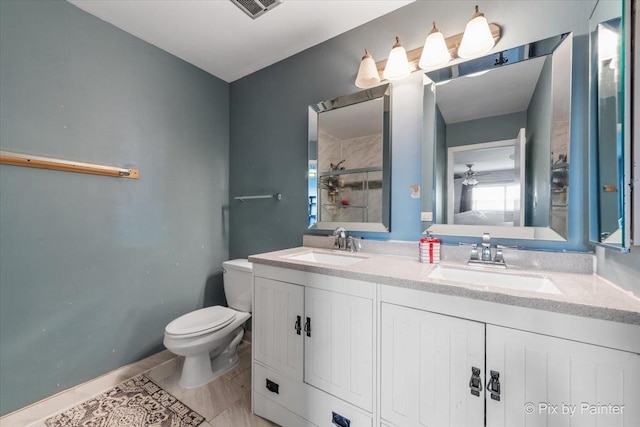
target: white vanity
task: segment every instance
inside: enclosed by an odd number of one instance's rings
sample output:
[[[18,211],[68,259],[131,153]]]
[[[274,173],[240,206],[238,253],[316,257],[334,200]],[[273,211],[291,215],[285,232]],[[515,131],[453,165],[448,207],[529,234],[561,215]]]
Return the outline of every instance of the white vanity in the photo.
[[[253,412],[284,426],[531,426],[536,425],[639,426],[640,417],[640,300],[594,275],[562,273],[502,272],[512,279],[513,286],[476,285],[439,278],[432,265],[418,263],[414,258],[374,254],[355,254],[303,247],[249,257],[254,264],[253,379]],[[517,288],[521,277],[535,277],[553,282],[553,288]],[[468,267],[449,264],[450,269]]]

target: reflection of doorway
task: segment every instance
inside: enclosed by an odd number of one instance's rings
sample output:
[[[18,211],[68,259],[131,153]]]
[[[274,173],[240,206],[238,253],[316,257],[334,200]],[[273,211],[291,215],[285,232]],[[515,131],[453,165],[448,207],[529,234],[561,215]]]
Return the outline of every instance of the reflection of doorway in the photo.
[[[504,226],[525,226],[524,216],[525,150],[525,129],[521,128],[516,139],[487,142],[448,148],[447,183],[447,224],[454,224]]]

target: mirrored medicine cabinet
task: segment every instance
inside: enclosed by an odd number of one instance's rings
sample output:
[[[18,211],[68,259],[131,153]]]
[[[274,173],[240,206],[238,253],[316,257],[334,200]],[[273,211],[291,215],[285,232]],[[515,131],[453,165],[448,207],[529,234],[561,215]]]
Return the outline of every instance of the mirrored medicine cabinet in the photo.
[[[423,188],[433,188],[433,199],[423,197],[423,211],[432,211],[435,219],[427,230],[437,235],[476,236],[488,231],[492,237],[566,241],[568,234],[571,102],[572,33],[566,33],[426,73],[424,92],[424,131]],[[433,162],[427,158],[433,152]]]
[[[390,189],[391,181],[390,158],[391,143],[390,132],[390,107],[391,85],[385,84],[376,87],[309,106],[308,159],[308,223],[310,229],[331,230],[341,226],[350,231],[390,232]]]
[[[627,252],[634,243],[632,236],[633,214],[638,218],[640,206],[632,210],[633,158],[631,108],[632,92],[631,81],[632,59],[631,50],[632,24],[631,1],[609,0],[596,3],[589,22],[589,66],[590,78],[589,82],[590,190],[590,240],[597,245],[623,252]],[[638,147],[636,142],[636,157],[638,154]]]

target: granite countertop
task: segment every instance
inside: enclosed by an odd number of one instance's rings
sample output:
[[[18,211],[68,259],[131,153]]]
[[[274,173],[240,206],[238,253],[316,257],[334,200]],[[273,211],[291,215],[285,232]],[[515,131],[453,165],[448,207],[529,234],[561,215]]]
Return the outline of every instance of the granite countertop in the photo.
[[[299,247],[250,256],[249,261],[259,264],[376,283],[437,293],[567,314],[637,325],[640,325],[640,298],[594,274],[565,273],[552,271],[513,269],[501,270],[498,273],[538,276],[543,276],[551,280],[560,291],[562,295],[512,289],[506,289],[488,286],[467,284],[428,278],[429,275],[437,265],[422,263],[413,257],[366,253],[360,252],[356,254],[309,247]],[[287,257],[312,251],[331,253],[362,258],[360,262],[347,266],[341,266],[294,260]],[[462,263],[443,262],[438,265],[495,272],[494,268],[481,266],[473,268]]]

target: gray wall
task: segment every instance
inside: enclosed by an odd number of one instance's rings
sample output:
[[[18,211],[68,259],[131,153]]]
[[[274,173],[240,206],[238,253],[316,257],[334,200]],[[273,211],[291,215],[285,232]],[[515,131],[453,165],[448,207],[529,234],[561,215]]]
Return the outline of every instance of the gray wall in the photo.
[[[163,328],[173,317],[206,305],[224,302],[219,267],[228,256],[224,224],[228,194],[228,84],[62,1],[1,1],[0,6],[0,142],[3,150],[140,168],[141,179],[132,180],[0,165],[0,413],[6,413],[93,378],[162,349]]]
[[[446,125],[446,148],[481,143],[511,139],[516,139],[521,128],[527,128],[527,116],[526,111],[522,111],[513,113],[455,123]]]
[[[231,196],[276,191],[283,192],[283,202],[264,201],[240,204],[231,201],[230,253],[233,257],[298,245],[306,228],[307,202],[306,189],[307,129],[307,105],[357,91],[353,84],[363,50],[367,47],[377,61],[387,57],[395,36],[399,35],[407,51],[421,46],[428,30],[424,23],[436,20],[440,29],[447,35],[461,33],[476,3],[469,1],[446,2],[434,0],[416,2],[237,81],[231,84],[231,115],[230,188]],[[574,76],[573,83],[572,175],[572,213],[569,242],[553,244],[546,242],[510,242],[536,248],[586,250],[586,187],[580,183],[586,171],[587,42],[588,18],[594,3],[590,1],[562,1],[546,2],[543,8],[538,1],[507,2],[498,0],[484,2],[481,6],[489,21],[496,22],[502,27],[502,36],[497,49],[508,48],[574,30]],[[423,88],[420,73],[415,73],[410,79],[394,84],[392,123],[392,230],[391,234],[366,236],[373,238],[415,240],[420,236],[420,201],[409,197],[408,186],[421,182],[422,97]],[[422,197],[431,197],[431,189],[422,188]],[[431,173],[434,165],[425,165],[425,173]]]

